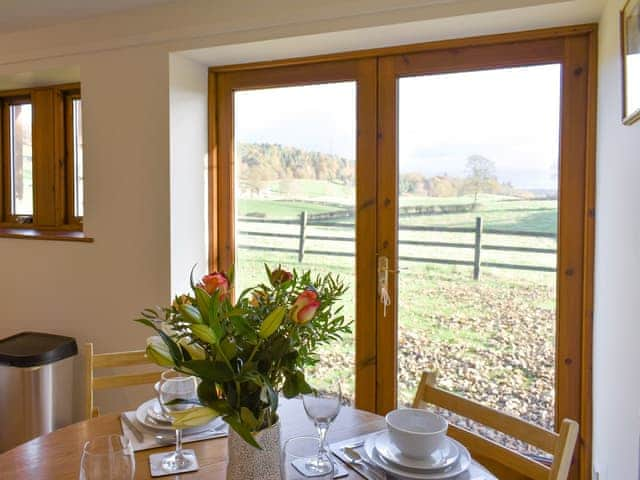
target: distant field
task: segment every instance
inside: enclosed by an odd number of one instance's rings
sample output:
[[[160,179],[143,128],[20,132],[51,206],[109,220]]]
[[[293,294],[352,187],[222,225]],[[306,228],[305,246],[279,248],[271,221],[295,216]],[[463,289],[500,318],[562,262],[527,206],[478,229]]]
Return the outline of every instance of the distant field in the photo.
[[[482,216],[487,228],[495,228],[550,233],[557,233],[557,200],[523,200],[493,195],[481,195],[477,210],[467,213],[414,217],[402,217],[400,224],[407,225],[468,226],[474,224],[476,216]],[[239,216],[257,213],[272,218],[288,218],[297,217],[304,209],[309,213],[322,213],[341,209],[337,206],[317,202],[300,200],[317,198],[310,189],[307,195],[301,196],[299,200],[251,199],[240,199],[239,204]],[[435,198],[430,197],[404,196],[400,200],[400,206],[419,206],[468,204],[472,203],[472,196],[446,197]],[[341,203],[341,199],[335,199],[336,204]],[[309,181],[310,186],[315,181]]]
[[[555,310],[555,274],[483,267],[481,280],[473,281],[470,267],[429,264],[402,261],[399,277],[399,380],[401,404],[410,401],[420,372],[427,368],[439,368],[445,387],[497,408],[501,408],[546,427],[553,421]],[[493,195],[481,195],[478,207],[474,212],[428,216],[402,216],[399,224],[459,227],[473,227],[477,216],[483,217],[485,229],[553,233],[557,231],[557,200],[525,200]],[[239,204],[240,216],[260,214],[267,219],[297,219],[301,211],[320,213],[338,210],[337,206],[351,190],[346,187],[323,182],[295,180],[307,195],[291,192],[292,186],[274,182],[271,192],[286,191],[296,199],[244,199]],[[353,296],[355,289],[354,258],[325,255],[306,255],[303,265],[298,263],[296,254],[239,249],[238,280],[240,287],[263,281],[263,263],[282,264],[287,268],[310,269],[319,273],[331,272],[340,274],[351,287],[345,302],[345,314],[352,319],[354,314]],[[330,377],[342,377],[345,393],[353,395],[353,337],[348,337],[343,343],[326,347],[321,355],[322,361],[311,373],[320,385]],[[486,251],[482,253],[484,261],[555,267],[555,254]],[[473,249],[400,245],[400,256],[472,260]],[[483,240],[486,245],[504,245],[556,249],[556,239],[550,238],[521,237],[485,234]],[[402,231],[400,240],[473,243],[473,233],[417,232]],[[297,249],[297,239],[239,235],[239,245]],[[400,205],[467,204],[473,202],[471,197],[438,198],[407,196],[401,198]],[[240,230],[298,235],[299,225],[275,225],[241,222]],[[354,252],[354,243],[307,240],[306,249],[336,252]],[[353,227],[333,228],[310,225],[307,234],[353,237]],[[329,193],[343,198],[333,199]]]
[[[321,213],[336,210],[335,206],[325,206],[310,202],[296,201],[270,200],[244,199],[239,202],[239,216],[250,216],[263,215],[269,218],[277,219],[298,217],[303,210],[309,213]]]

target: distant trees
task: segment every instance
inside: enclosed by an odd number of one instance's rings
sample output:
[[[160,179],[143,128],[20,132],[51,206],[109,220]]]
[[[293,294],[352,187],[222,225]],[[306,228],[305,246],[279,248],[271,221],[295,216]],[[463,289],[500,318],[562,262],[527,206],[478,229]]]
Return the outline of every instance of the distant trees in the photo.
[[[474,195],[474,199],[473,204],[477,206],[478,194],[482,192],[489,192],[493,191],[495,186],[499,186],[496,175],[496,170],[494,162],[481,155],[472,155],[467,158],[466,167],[466,177],[467,191]]]
[[[333,181],[345,184],[352,184],[354,180],[354,161],[334,155],[303,150],[293,147],[271,144],[242,143],[238,147],[241,166],[240,173],[242,182],[252,185],[261,184],[267,181],[286,179],[312,179]]]
[[[425,177],[421,174],[416,172],[412,172],[400,175],[399,181],[399,185],[400,193],[403,194],[410,193],[414,194],[419,193],[425,193],[426,181]]]
[[[355,181],[355,161],[334,155],[311,151],[275,144],[242,143],[238,145],[238,155],[241,163],[240,180],[244,189],[254,194],[259,194],[267,182],[278,180],[312,179],[329,181],[345,185],[353,185]],[[401,174],[399,178],[399,188],[400,194],[424,195],[434,197],[451,197],[468,194],[473,195],[473,204],[477,206],[479,193],[491,193],[505,195],[526,195],[526,192],[518,191],[508,183],[500,183],[497,178],[495,163],[486,157],[477,154],[467,157],[464,177],[451,176],[446,174],[426,177],[421,172],[409,172]],[[284,191],[293,186],[283,181],[281,187]]]

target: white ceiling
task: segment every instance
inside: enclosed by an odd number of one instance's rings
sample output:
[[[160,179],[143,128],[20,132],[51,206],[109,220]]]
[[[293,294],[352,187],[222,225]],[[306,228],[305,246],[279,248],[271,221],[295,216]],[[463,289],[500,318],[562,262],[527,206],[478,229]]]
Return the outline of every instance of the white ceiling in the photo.
[[[76,21],[80,19],[158,4],[170,3],[170,0],[0,0],[0,34]]]

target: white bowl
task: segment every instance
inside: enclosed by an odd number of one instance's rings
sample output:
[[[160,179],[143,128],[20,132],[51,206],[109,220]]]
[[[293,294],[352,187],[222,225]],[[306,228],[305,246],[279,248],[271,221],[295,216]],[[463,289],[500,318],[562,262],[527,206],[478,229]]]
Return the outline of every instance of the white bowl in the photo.
[[[443,445],[448,426],[447,421],[441,416],[423,409],[404,408],[389,412],[385,418],[391,440],[405,456],[416,459],[424,459]]]

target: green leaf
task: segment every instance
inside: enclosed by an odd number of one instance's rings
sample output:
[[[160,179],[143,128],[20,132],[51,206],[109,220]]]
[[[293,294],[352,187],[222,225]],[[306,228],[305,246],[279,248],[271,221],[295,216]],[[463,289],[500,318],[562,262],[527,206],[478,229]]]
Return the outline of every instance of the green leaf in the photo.
[[[155,323],[147,319],[142,318],[140,319],[136,319],[135,321],[151,328],[155,330],[162,339],[167,347],[175,365],[179,367],[183,360],[182,354],[180,349],[176,343],[164,332],[161,329],[157,327]]]
[[[290,339],[286,337],[282,336],[278,336],[272,341],[268,349],[265,349],[263,355],[261,355],[261,358],[270,359],[276,361],[283,357],[288,351],[290,347]]]
[[[211,402],[210,403],[210,407],[224,415],[233,415],[234,411],[234,410],[229,404],[226,400],[225,400],[219,399],[221,400],[215,400]]]
[[[226,339],[221,342],[220,347],[223,353],[228,360],[231,360],[236,357],[238,349],[236,343],[229,340],[230,339]]]
[[[189,352],[182,344],[178,344],[178,345],[181,350],[183,358],[186,361],[188,361],[192,360],[191,354]]]
[[[262,402],[268,404],[272,410],[272,411],[276,411],[278,407],[278,400],[279,402],[278,394],[272,386],[266,377],[263,380],[263,386],[261,390],[260,397]]]
[[[295,376],[295,380],[297,391],[298,389],[299,394],[307,394],[312,392],[312,388],[306,381],[304,373],[301,371],[297,371],[294,376]]]
[[[157,365],[164,367],[168,367],[172,368],[175,366],[168,349],[164,343],[161,348],[159,345],[148,344],[145,353],[148,358]]]
[[[286,308],[283,306],[279,306],[268,315],[264,320],[261,325],[259,333],[258,332],[259,337],[265,339],[272,335],[278,328],[281,324],[283,320],[286,313]]]
[[[219,323],[218,319],[219,299],[219,292],[215,291],[210,300],[208,307],[208,322],[210,326],[218,325]]]
[[[158,318],[158,316],[157,312],[152,309],[147,308],[140,312],[145,318],[153,320]]]
[[[226,275],[230,286],[234,284],[235,276],[235,266],[236,265],[232,264],[229,269]]]
[[[238,302],[239,302],[245,298],[248,293],[253,291],[255,287],[249,287],[242,291],[238,297]]]
[[[257,336],[255,332],[251,327],[245,318],[238,316],[229,317],[229,322],[231,322],[233,329],[237,332],[237,336],[242,337],[247,341],[251,343],[257,341]]]
[[[187,304],[179,305],[179,310],[182,314],[186,321],[197,324],[203,324],[203,319],[199,311],[196,307]]]
[[[207,292],[199,287],[197,287],[194,289],[196,301],[197,306],[202,318],[205,323],[209,323],[210,313],[210,308],[211,298]]]
[[[192,324],[190,328],[194,336],[202,341],[210,344],[217,345],[219,341],[219,339],[213,330],[209,326],[202,324]]]
[[[245,407],[241,407],[240,412],[240,416],[243,423],[248,426],[251,431],[256,431],[259,425],[258,420],[254,415],[249,409]]]
[[[234,375],[226,364],[222,362],[212,362],[208,360],[192,360],[184,363],[183,366],[195,373],[198,377],[212,382],[221,383],[227,382],[233,380]]]
[[[265,263],[264,265],[267,276],[271,285],[273,286],[272,277],[271,272],[267,264]]]
[[[248,428],[242,424],[241,420],[236,416],[227,415],[222,419],[232,427],[241,437],[246,442],[252,446],[258,449],[262,450],[262,447],[258,444]]]
[[[288,399],[296,397],[298,393],[295,381],[291,376],[287,376],[283,385],[282,390],[283,395]]]
[[[215,400],[217,400],[217,393],[215,383],[207,380],[203,380],[198,386],[197,392],[198,394],[198,398],[202,401],[206,403],[210,403]]]

